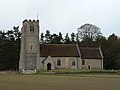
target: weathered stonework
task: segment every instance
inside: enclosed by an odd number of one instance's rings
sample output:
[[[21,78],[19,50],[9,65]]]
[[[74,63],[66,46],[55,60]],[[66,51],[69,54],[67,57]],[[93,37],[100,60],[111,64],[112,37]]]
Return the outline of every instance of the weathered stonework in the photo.
[[[20,56],[19,69],[31,70],[36,69],[37,69],[37,63],[39,56],[39,21],[37,20],[38,21],[32,20],[34,21],[29,20],[28,22],[28,20],[24,20],[23,22],[23,26],[21,30],[22,33],[21,38],[21,47]]]
[[[36,69],[36,63],[37,57],[37,53],[25,53],[25,61],[26,59],[25,64],[25,69],[30,70],[28,69],[32,70]]]

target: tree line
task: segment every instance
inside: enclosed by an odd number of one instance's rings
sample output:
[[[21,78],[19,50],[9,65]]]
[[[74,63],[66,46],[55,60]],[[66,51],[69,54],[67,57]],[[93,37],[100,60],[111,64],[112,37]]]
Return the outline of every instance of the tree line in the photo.
[[[19,60],[20,46],[20,36],[21,34],[19,30],[19,27],[15,27],[14,25],[13,29],[5,31],[1,30],[0,33],[0,70],[18,70]]]
[[[104,69],[120,69],[120,38],[116,35],[114,33],[107,38],[104,36],[102,34],[99,27],[96,26],[91,24],[85,24],[83,25],[76,30],[79,32],[75,33],[74,32],[69,35],[67,32],[64,38],[62,34],[60,31],[57,35],[56,33],[51,34],[50,30],[46,30],[46,32],[40,34],[40,42],[43,44],[77,44],[82,47],[98,47],[100,46],[102,50],[104,58]],[[18,70],[19,66],[20,47],[21,31],[20,33],[19,27],[15,27],[14,25],[13,29],[5,31],[1,30],[0,33],[0,70]]]
[[[64,38],[61,32],[58,33],[60,34],[53,33],[52,35],[49,30],[48,31],[47,29],[45,34],[43,33],[42,32],[40,38],[41,36],[40,41],[42,44],[71,44],[76,43],[76,36],[74,32],[72,33],[70,37],[69,38],[69,34],[67,32]]]

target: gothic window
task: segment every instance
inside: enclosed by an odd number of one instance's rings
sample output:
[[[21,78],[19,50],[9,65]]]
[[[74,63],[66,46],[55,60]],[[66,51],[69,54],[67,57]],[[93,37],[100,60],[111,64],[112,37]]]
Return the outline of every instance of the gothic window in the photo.
[[[57,61],[57,66],[61,66],[61,60],[59,58]]]
[[[30,32],[33,32],[34,30],[34,26],[30,26]]]
[[[82,60],[82,65],[85,65],[85,60]]]
[[[72,66],[75,66],[75,60],[72,61]]]

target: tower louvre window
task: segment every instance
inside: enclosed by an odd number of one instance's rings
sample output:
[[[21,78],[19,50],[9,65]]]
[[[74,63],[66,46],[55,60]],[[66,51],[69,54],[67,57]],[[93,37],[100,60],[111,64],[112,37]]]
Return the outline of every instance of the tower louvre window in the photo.
[[[33,32],[34,30],[34,26],[30,26],[30,32]]]

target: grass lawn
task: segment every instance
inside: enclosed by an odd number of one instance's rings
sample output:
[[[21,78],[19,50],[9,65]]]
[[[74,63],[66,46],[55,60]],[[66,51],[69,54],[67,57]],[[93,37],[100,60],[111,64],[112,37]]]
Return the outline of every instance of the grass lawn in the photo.
[[[9,74],[0,74],[0,90],[120,90],[120,75],[112,74],[81,74],[71,74],[59,75],[61,74],[53,75],[25,75]]]

